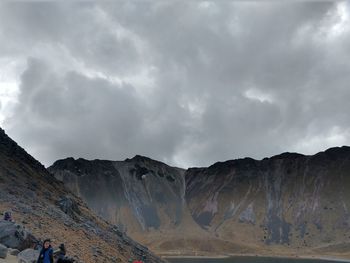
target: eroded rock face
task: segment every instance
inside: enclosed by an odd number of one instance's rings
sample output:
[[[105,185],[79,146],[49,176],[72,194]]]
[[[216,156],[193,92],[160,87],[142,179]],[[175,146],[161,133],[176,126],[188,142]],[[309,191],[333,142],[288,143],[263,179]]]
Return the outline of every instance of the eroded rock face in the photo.
[[[281,244],[287,247],[300,248],[308,248],[335,242],[347,242],[350,235],[350,194],[348,190],[350,186],[350,147],[331,148],[330,150],[311,156],[292,153],[286,153],[259,161],[248,158],[217,163],[207,168],[192,168],[185,171],[141,156],[119,162],[97,160],[93,161],[68,159],[58,161],[49,169],[54,175],[85,200],[100,215],[129,231],[138,231],[141,235],[151,229],[160,233],[168,233],[180,226],[199,226],[203,232],[197,232],[225,241],[235,241],[258,245],[266,245]],[[191,218],[183,220],[188,212]],[[183,236],[193,234],[184,231]]]
[[[243,236],[239,225],[250,224],[251,232],[258,236],[261,241],[267,244],[283,244],[287,246],[305,247],[316,246],[324,241],[346,241],[349,231],[349,214],[350,196],[347,190],[350,185],[350,147],[343,147],[330,149],[314,156],[307,156],[286,153],[259,161],[247,158],[215,164],[209,168],[189,169],[186,173],[186,201],[196,222],[206,229],[224,235],[222,228],[226,230],[232,229],[232,233]]]
[[[128,221],[132,218],[141,230],[158,229],[165,223],[172,222],[173,225],[180,224],[184,202],[184,184],[183,169],[173,168],[145,157],[137,156],[135,158],[129,159],[124,162],[101,161],[99,160],[89,161],[82,159],[75,160],[70,158],[64,160],[58,161],[48,169],[59,179],[63,181],[70,189],[79,195],[100,215],[108,219],[121,226],[128,226]]]
[[[253,224],[253,226],[256,222],[256,217],[253,206],[253,203],[252,203],[248,205],[244,211],[240,214],[239,219],[240,222],[249,223]]]

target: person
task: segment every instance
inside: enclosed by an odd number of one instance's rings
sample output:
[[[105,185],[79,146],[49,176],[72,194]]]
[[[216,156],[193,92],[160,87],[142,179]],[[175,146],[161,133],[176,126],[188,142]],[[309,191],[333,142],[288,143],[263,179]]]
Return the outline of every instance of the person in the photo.
[[[53,256],[53,250],[52,248],[50,239],[45,239],[43,243],[43,247],[39,255],[39,257],[37,261],[37,263],[54,263]]]
[[[56,263],[71,263],[75,262],[75,260],[66,256],[66,248],[64,244],[63,243],[59,245],[59,250],[55,251],[54,250],[54,255],[56,259]]]
[[[63,263],[66,257],[66,249],[64,244],[62,243],[61,245],[60,243],[59,250],[55,251],[54,254],[57,259],[56,263]]]
[[[7,221],[8,221],[12,222],[12,213],[10,211],[6,211],[4,214],[4,220]]]
[[[55,251],[56,257],[57,255],[57,259],[56,263],[65,263],[72,262],[72,259],[66,257],[66,249],[64,244],[62,242],[59,247],[59,251]]]

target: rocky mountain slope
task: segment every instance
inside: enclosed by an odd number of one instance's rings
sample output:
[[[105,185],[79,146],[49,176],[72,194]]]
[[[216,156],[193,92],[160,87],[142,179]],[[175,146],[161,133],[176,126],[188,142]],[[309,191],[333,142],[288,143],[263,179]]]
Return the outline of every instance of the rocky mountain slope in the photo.
[[[238,239],[249,244],[283,245],[283,247],[301,250],[306,250],[319,247],[342,244],[347,245],[350,239],[349,211],[350,199],[350,147],[343,147],[330,149],[324,152],[311,156],[287,153],[257,161],[249,158],[219,163],[205,169],[191,169],[187,171],[186,176],[187,185],[186,192],[186,199],[193,218],[202,227],[224,239]]]
[[[129,258],[137,258],[144,256],[148,262],[163,262],[144,247],[132,240],[115,226],[95,215],[82,200],[66,188],[63,183],[54,178],[41,164],[28,154],[0,129],[0,211],[12,210],[15,221],[31,232],[25,246],[30,247],[40,239],[51,238],[56,247],[61,243],[66,243],[69,255],[75,256],[82,262],[128,262]],[[9,226],[5,226],[3,221],[4,228],[0,232],[1,243],[7,242],[9,246],[15,246],[10,241],[5,232],[9,230]]]
[[[64,182],[71,190],[83,198],[98,214],[115,223],[126,227],[130,230],[142,231],[152,229],[159,229],[161,225],[168,224],[178,224],[182,217],[183,204],[185,203],[185,190],[184,171],[180,169],[170,167],[164,164],[137,155],[135,158],[122,162],[100,161],[102,160],[89,161],[82,159],[75,160],[71,158],[56,162],[54,166],[50,167],[50,171],[54,173],[57,179]]]
[[[317,255],[321,253],[349,257],[348,251],[350,238],[350,154],[350,146],[330,149],[312,156],[290,153],[286,153],[259,161],[248,158],[217,163],[207,168],[194,168],[183,170],[140,156],[122,161],[85,160],[69,158],[55,162],[49,169],[53,174],[75,193],[80,196],[100,215],[127,230],[128,234],[159,252],[187,254],[203,253],[216,254],[226,253],[295,254]]]

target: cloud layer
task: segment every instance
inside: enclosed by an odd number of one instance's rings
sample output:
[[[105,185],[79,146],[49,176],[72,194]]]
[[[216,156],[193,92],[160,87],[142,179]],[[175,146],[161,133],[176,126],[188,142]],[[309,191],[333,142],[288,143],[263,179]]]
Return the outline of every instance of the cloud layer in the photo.
[[[248,156],[261,158],[285,151],[312,153],[335,145],[350,144],[350,120],[348,116],[350,95],[350,48],[349,5],[345,2],[248,3],[238,2],[156,1],[152,3],[127,1],[117,4],[103,2],[99,4],[85,3],[0,3],[0,70],[11,69],[0,81],[0,90],[10,86],[5,83],[16,83],[11,104],[0,91],[1,111],[5,119],[3,125],[9,134],[37,158],[49,166],[56,159],[69,156],[90,158],[123,159],[140,153],[182,167],[209,165],[216,161]]]

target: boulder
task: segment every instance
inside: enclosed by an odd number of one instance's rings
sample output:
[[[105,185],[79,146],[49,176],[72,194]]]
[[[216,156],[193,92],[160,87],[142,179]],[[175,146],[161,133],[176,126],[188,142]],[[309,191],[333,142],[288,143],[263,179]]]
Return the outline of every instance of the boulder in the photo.
[[[6,259],[5,258],[7,257],[8,249],[7,247],[1,244],[0,245],[0,258]]]
[[[36,263],[40,252],[38,250],[30,249],[26,249],[22,251],[17,255],[18,261],[18,263]]]
[[[0,243],[1,243],[7,247],[22,250],[33,246],[37,241],[35,237],[30,233],[22,226],[12,222],[1,220],[0,223]]]

